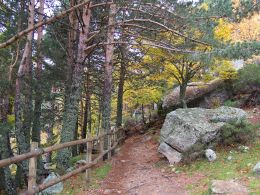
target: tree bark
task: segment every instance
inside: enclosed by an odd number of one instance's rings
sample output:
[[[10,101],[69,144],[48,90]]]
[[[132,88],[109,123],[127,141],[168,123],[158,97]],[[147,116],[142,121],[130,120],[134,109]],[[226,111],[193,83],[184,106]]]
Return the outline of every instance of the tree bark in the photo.
[[[142,115],[142,120],[143,124],[146,124],[145,116],[144,105],[142,103],[141,107]]]
[[[179,96],[181,105],[183,108],[187,108],[186,97],[186,93],[187,83],[184,83],[180,84],[180,89]]]
[[[90,96],[89,81],[90,83],[89,77],[89,73],[87,73],[87,83],[86,92],[85,99],[85,103],[84,118],[82,131],[81,135],[82,139],[86,138],[87,130],[88,121],[90,120],[89,118],[90,102]]]
[[[90,123],[89,125],[89,121],[91,121],[90,110],[91,112],[90,101],[91,101],[90,98],[90,91],[89,84],[90,86],[89,72],[87,72],[86,75],[86,82],[87,82],[85,98],[85,106],[84,111],[83,124],[81,132],[81,137],[82,139],[86,138],[87,132],[90,127],[91,129],[90,125],[89,127],[87,126],[92,124]],[[83,153],[84,149],[86,144],[82,144],[80,148],[80,152]]]
[[[73,140],[77,140],[78,138],[78,125],[79,127],[78,117],[77,119],[76,124],[74,132],[74,136]],[[76,145],[72,147],[72,156],[74,157],[78,155],[78,146]]]
[[[113,44],[114,40],[115,22],[116,4],[111,4],[110,7],[108,23],[107,40],[107,44],[105,47],[105,53],[104,74],[104,78],[102,106],[102,131],[109,132],[111,127],[110,123],[111,115],[111,102],[112,92],[113,62],[113,58],[114,46]],[[108,146],[108,138],[106,135],[104,143],[104,149],[106,150]]]
[[[46,131],[47,133],[47,143],[49,143],[53,141],[53,129],[55,121],[55,100],[52,100],[51,103],[51,109],[48,114],[49,118],[47,125]],[[52,152],[46,154],[46,161],[47,163],[51,163],[52,159]]]
[[[122,126],[123,110],[123,100],[124,86],[126,70],[126,49],[124,44],[121,48],[120,46],[121,60],[120,75],[118,89],[117,106],[117,114],[116,127],[120,127]]]
[[[74,131],[76,123],[78,116],[78,107],[81,96],[81,87],[82,83],[83,73],[84,64],[86,56],[84,52],[87,46],[86,47],[85,41],[87,38],[89,30],[91,12],[89,8],[89,4],[83,8],[83,25],[80,29],[79,40],[77,51],[77,59],[75,65],[73,69],[71,80],[71,84],[69,88],[69,94],[68,98],[66,102],[65,110],[63,114],[63,124],[61,132],[61,143],[67,142],[72,140],[74,136]],[[69,160],[71,156],[71,149],[67,148],[58,152],[57,160],[58,159],[57,165],[61,168],[66,170],[69,166]]]
[[[10,130],[8,126],[7,120],[7,116],[9,103],[8,98],[4,99],[0,98],[0,130],[1,128],[0,135],[0,159],[3,159],[8,158],[12,155],[10,145],[10,141],[9,132]],[[2,180],[3,186],[7,194],[14,195],[16,194],[16,188],[15,183],[12,177],[11,172],[9,166],[0,169],[0,170],[3,177],[1,178]],[[1,193],[1,189],[0,191]]]
[[[32,131],[32,141],[34,142],[38,142],[40,145],[41,140],[40,139],[41,129],[41,125],[40,121],[41,113],[42,98],[41,87],[41,81],[42,65],[43,59],[42,48],[43,30],[43,26],[42,26],[37,29],[38,38],[37,39],[37,63],[35,73],[36,84],[35,93],[35,98],[34,115]],[[43,20],[44,8],[44,1],[46,0],[40,0],[39,13],[39,22],[42,22]]]
[[[30,111],[31,107],[31,99],[27,97],[22,98],[22,92],[26,90],[30,93],[30,86],[24,86],[28,84],[26,82],[26,78],[30,79],[31,64],[32,50],[33,30],[27,36],[25,47],[22,58],[20,63],[16,80],[16,85],[15,108],[15,131],[19,153],[25,153],[29,151],[30,129],[30,113],[26,113],[29,115],[23,116],[24,111]],[[34,4],[35,4],[34,0],[29,1],[29,11],[28,24],[28,28],[32,28],[34,24]],[[28,168],[28,162],[24,161],[22,164],[22,171],[25,177]],[[26,109],[25,106],[26,102],[30,105],[26,105]]]

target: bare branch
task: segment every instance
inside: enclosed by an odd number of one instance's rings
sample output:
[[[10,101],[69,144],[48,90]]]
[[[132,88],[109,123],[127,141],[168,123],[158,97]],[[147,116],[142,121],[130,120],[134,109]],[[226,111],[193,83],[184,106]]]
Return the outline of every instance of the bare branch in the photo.
[[[54,16],[45,21],[36,23],[33,27],[29,28],[26,29],[20,32],[5,42],[0,44],[0,49],[8,46],[15,42],[17,40],[24,36],[30,32],[44,25],[50,24],[64,17],[65,17],[65,15],[75,10],[80,7],[85,5],[90,2],[90,0],[86,0],[81,3],[70,8],[61,12],[61,13]]]

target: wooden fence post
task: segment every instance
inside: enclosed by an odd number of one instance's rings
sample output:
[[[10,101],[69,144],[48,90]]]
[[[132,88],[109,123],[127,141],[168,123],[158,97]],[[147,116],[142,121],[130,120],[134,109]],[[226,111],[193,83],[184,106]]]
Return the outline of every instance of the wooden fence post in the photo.
[[[92,162],[92,145],[93,147],[92,141],[88,141],[90,142],[87,142],[87,149],[86,158],[86,162],[87,164]],[[90,180],[90,175],[91,169],[89,168],[90,169],[86,169],[86,182],[88,183]]]
[[[29,163],[29,169],[28,186],[28,190],[29,192],[33,190],[36,186],[37,169],[37,156],[35,157],[30,158]],[[38,149],[38,143],[36,142],[32,142],[31,145],[31,151],[34,151]]]

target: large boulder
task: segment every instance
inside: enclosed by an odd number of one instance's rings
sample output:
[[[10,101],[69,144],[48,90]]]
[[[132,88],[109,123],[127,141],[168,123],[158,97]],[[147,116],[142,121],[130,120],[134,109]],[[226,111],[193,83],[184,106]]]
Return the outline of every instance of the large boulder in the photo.
[[[230,98],[230,92],[222,79],[216,79],[209,82],[196,82],[188,83],[188,85],[186,91],[186,101],[189,106],[190,107],[194,107],[211,108],[216,105],[214,104],[218,104],[222,105],[226,100]],[[181,104],[179,96],[180,88],[181,87],[176,87],[171,91],[163,98],[163,102],[162,107],[167,110],[169,110],[173,108],[179,108]]]
[[[161,130],[161,133],[159,151],[163,154],[165,154],[165,144],[172,148],[171,149],[167,148],[167,155],[165,155],[170,161],[176,157],[171,157],[170,151],[176,151],[171,153],[176,156],[176,152],[184,154],[190,150],[197,145],[206,145],[212,142],[216,142],[220,136],[220,130],[227,122],[240,120],[246,118],[247,116],[246,112],[242,110],[237,108],[227,107],[220,107],[216,109],[193,108],[183,109],[178,109],[174,111],[167,114],[165,121]]]

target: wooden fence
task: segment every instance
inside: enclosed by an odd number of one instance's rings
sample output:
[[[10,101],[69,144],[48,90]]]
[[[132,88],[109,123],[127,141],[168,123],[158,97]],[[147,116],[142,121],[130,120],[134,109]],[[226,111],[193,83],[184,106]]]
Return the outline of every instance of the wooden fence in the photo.
[[[23,161],[29,159],[29,163],[28,186],[28,190],[20,195],[32,195],[36,193],[40,192],[60,182],[68,179],[73,176],[78,174],[86,170],[86,181],[89,182],[90,178],[90,168],[97,164],[106,154],[108,159],[112,158],[111,157],[111,152],[117,147],[118,143],[125,138],[125,136],[122,128],[109,132],[103,133],[94,137],[89,137],[86,139],[82,139],[55,145],[49,147],[43,148],[39,148],[37,142],[31,142],[31,151],[27,153],[19,155],[6,159],[0,160],[0,168]],[[37,157],[41,155],[62,149],[81,144],[87,144],[86,160],[86,164],[81,166],[78,168],[58,178],[52,180],[48,182],[37,185],[36,181],[37,175],[36,176],[37,166]],[[98,156],[92,161],[92,146],[95,141],[98,141],[100,145],[100,152]],[[107,135],[108,141],[108,146],[107,150],[104,150],[103,143],[104,139]]]

